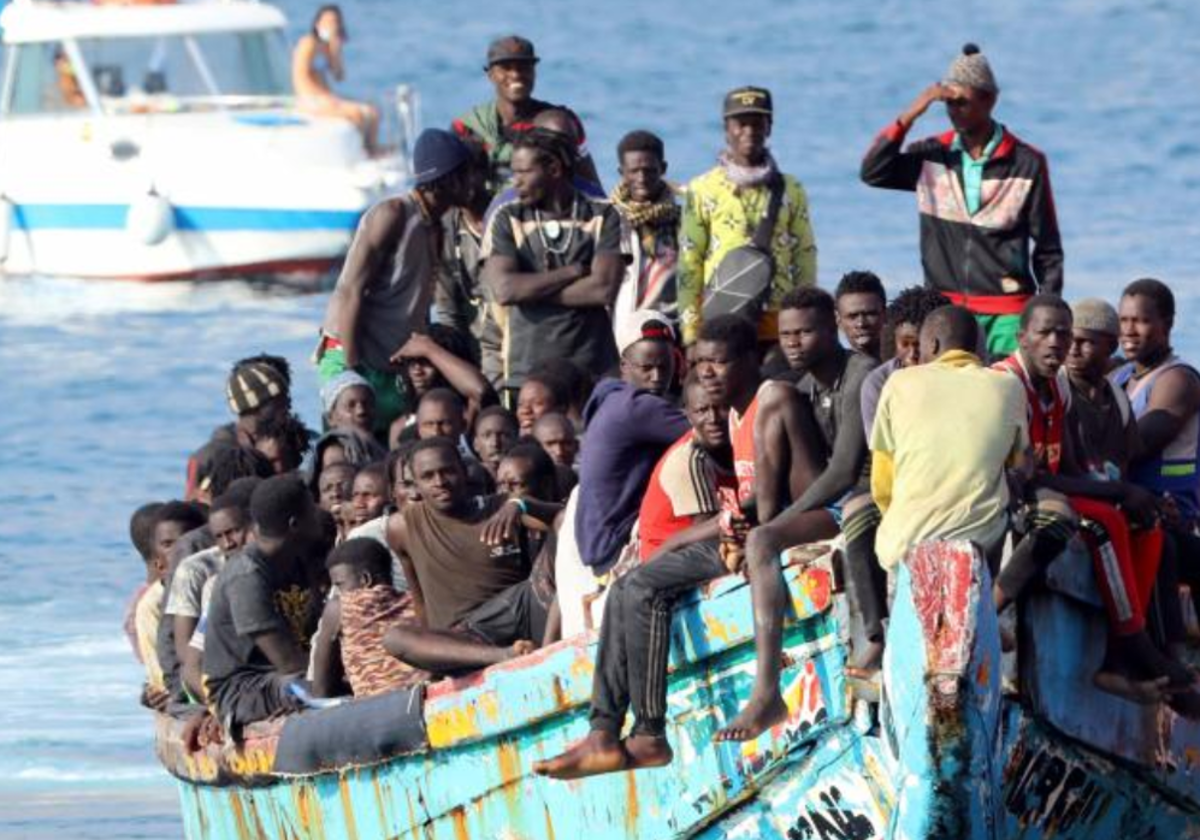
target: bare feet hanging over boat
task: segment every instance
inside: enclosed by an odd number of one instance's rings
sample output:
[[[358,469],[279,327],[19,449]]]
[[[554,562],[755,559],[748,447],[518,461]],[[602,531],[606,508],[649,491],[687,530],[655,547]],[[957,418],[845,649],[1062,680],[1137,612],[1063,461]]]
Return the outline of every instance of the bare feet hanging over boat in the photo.
[[[727,726],[718,731],[714,737],[714,741],[749,741],[758,738],[762,733],[786,720],[788,716],[788,709],[777,689],[773,694],[762,698],[752,697],[740,714]]]
[[[601,730],[593,730],[588,736],[559,756],[545,761],[534,762],[533,769],[536,774],[562,780],[569,780],[621,771],[629,769],[631,758],[615,735]]]

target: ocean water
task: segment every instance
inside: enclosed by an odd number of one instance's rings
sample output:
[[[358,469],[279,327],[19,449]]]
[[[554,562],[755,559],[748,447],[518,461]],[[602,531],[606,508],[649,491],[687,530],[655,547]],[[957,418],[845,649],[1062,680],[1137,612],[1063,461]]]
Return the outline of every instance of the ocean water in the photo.
[[[777,116],[772,144],[779,161],[807,185],[826,287],[851,268],[872,268],[895,290],[920,280],[913,196],[870,190],[857,181],[858,160],[875,133],[941,72],[964,41],[977,40],[990,57],[1003,90],[998,117],[1049,155],[1066,250],[1068,298],[1099,293],[1114,300],[1123,282],[1149,274],[1173,283],[1180,301],[1178,345],[1183,352],[1200,357],[1195,257],[1200,234],[1195,193],[1200,181],[1200,8],[1187,0],[1097,0],[966,2],[684,2],[580,4],[534,0],[519,4],[350,0],[344,4],[351,35],[348,88],[371,97],[398,81],[414,82],[422,92],[426,125],[441,125],[490,93],[480,68],[489,38],[514,30],[533,39],[541,55],[539,96],[573,106],[584,118],[599,171],[611,186],[616,141],[631,128],[651,128],[666,139],[671,176],[684,180],[710,166],[721,142],[719,107],[724,90],[745,83],[765,84],[774,91]],[[222,380],[233,359],[264,350],[286,355],[295,367],[298,408],[313,425],[317,418],[316,382],[307,361],[326,296],[298,295],[242,284],[144,286],[63,280],[2,278],[0,287],[0,623],[0,835],[18,837],[176,837],[181,832],[174,786],[154,760],[150,718],[136,703],[142,677],[119,628],[123,608],[142,571],[126,535],[128,516],[142,502],[179,495],[185,458],[226,415]],[[283,3],[298,34],[317,4]],[[944,115],[930,111],[915,136],[943,130]]]

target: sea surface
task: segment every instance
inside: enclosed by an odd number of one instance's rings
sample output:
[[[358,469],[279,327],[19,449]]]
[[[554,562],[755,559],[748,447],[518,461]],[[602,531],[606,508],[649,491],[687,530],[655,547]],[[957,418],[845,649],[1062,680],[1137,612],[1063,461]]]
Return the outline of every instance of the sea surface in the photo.
[[[991,60],[1002,89],[998,118],[1049,156],[1065,245],[1068,298],[1097,294],[1114,300],[1125,281],[1150,274],[1171,282],[1180,300],[1178,346],[1200,358],[1196,272],[1200,233],[1200,6],[1191,0],[1002,0],[935,3],[912,0],[753,2],[694,0],[588,3],[347,0],[349,91],[370,97],[403,80],[420,87],[426,125],[441,125],[491,93],[480,69],[488,40],[512,30],[530,36],[542,57],[537,95],[573,106],[583,118],[600,173],[611,187],[616,142],[627,129],[650,128],[666,139],[671,176],[683,180],[710,167],[721,144],[720,104],[724,90],[752,82],[772,89],[777,111],[772,145],[781,164],[807,185],[819,249],[821,283],[830,288],[847,269],[871,268],[895,291],[920,280],[913,196],[867,189],[857,179],[859,159],[874,135],[941,73],[965,40],[978,41]],[[265,350],[287,356],[295,369],[297,407],[316,426],[318,401],[309,356],[326,298],[237,283],[156,286],[49,279],[0,279],[0,836],[86,838],[176,838],[181,832],[175,788],[154,760],[150,717],[136,704],[142,677],[120,629],[122,611],[143,570],[127,539],[128,515],[141,503],[180,495],[186,454],[227,418],[222,383],[232,360]],[[301,33],[316,4],[288,1],[293,34]],[[915,136],[943,131],[946,117],[935,109],[919,123]]]

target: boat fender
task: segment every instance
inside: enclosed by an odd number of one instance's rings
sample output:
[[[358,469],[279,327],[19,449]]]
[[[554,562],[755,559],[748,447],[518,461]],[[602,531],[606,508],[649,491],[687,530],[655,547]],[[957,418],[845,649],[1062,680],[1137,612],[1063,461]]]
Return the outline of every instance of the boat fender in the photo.
[[[5,195],[0,195],[0,266],[6,262],[9,252],[10,239],[14,208],[12,203]]]
[[[126,218],[126,230],[140,243],[147,246],[155,246],[164,241],[174,231],[174,214],[171,202],[152,188],[147,192],[136,198],[130,203]]]

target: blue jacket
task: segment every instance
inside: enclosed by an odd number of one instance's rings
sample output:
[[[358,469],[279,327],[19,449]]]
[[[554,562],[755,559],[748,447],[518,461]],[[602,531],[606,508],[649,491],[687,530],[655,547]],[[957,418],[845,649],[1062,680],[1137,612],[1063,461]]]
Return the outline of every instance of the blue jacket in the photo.
[[[598,384],[584,409],[585,433],[580,460],[578,500],[575,525],[576,542],[584,565],[603,567],[614,561],[628,539],[639,512],[643,495],[657,461],[671,444],[678,440],[690,426],[683,412],[668,401],[619,379],[605,379]]]

